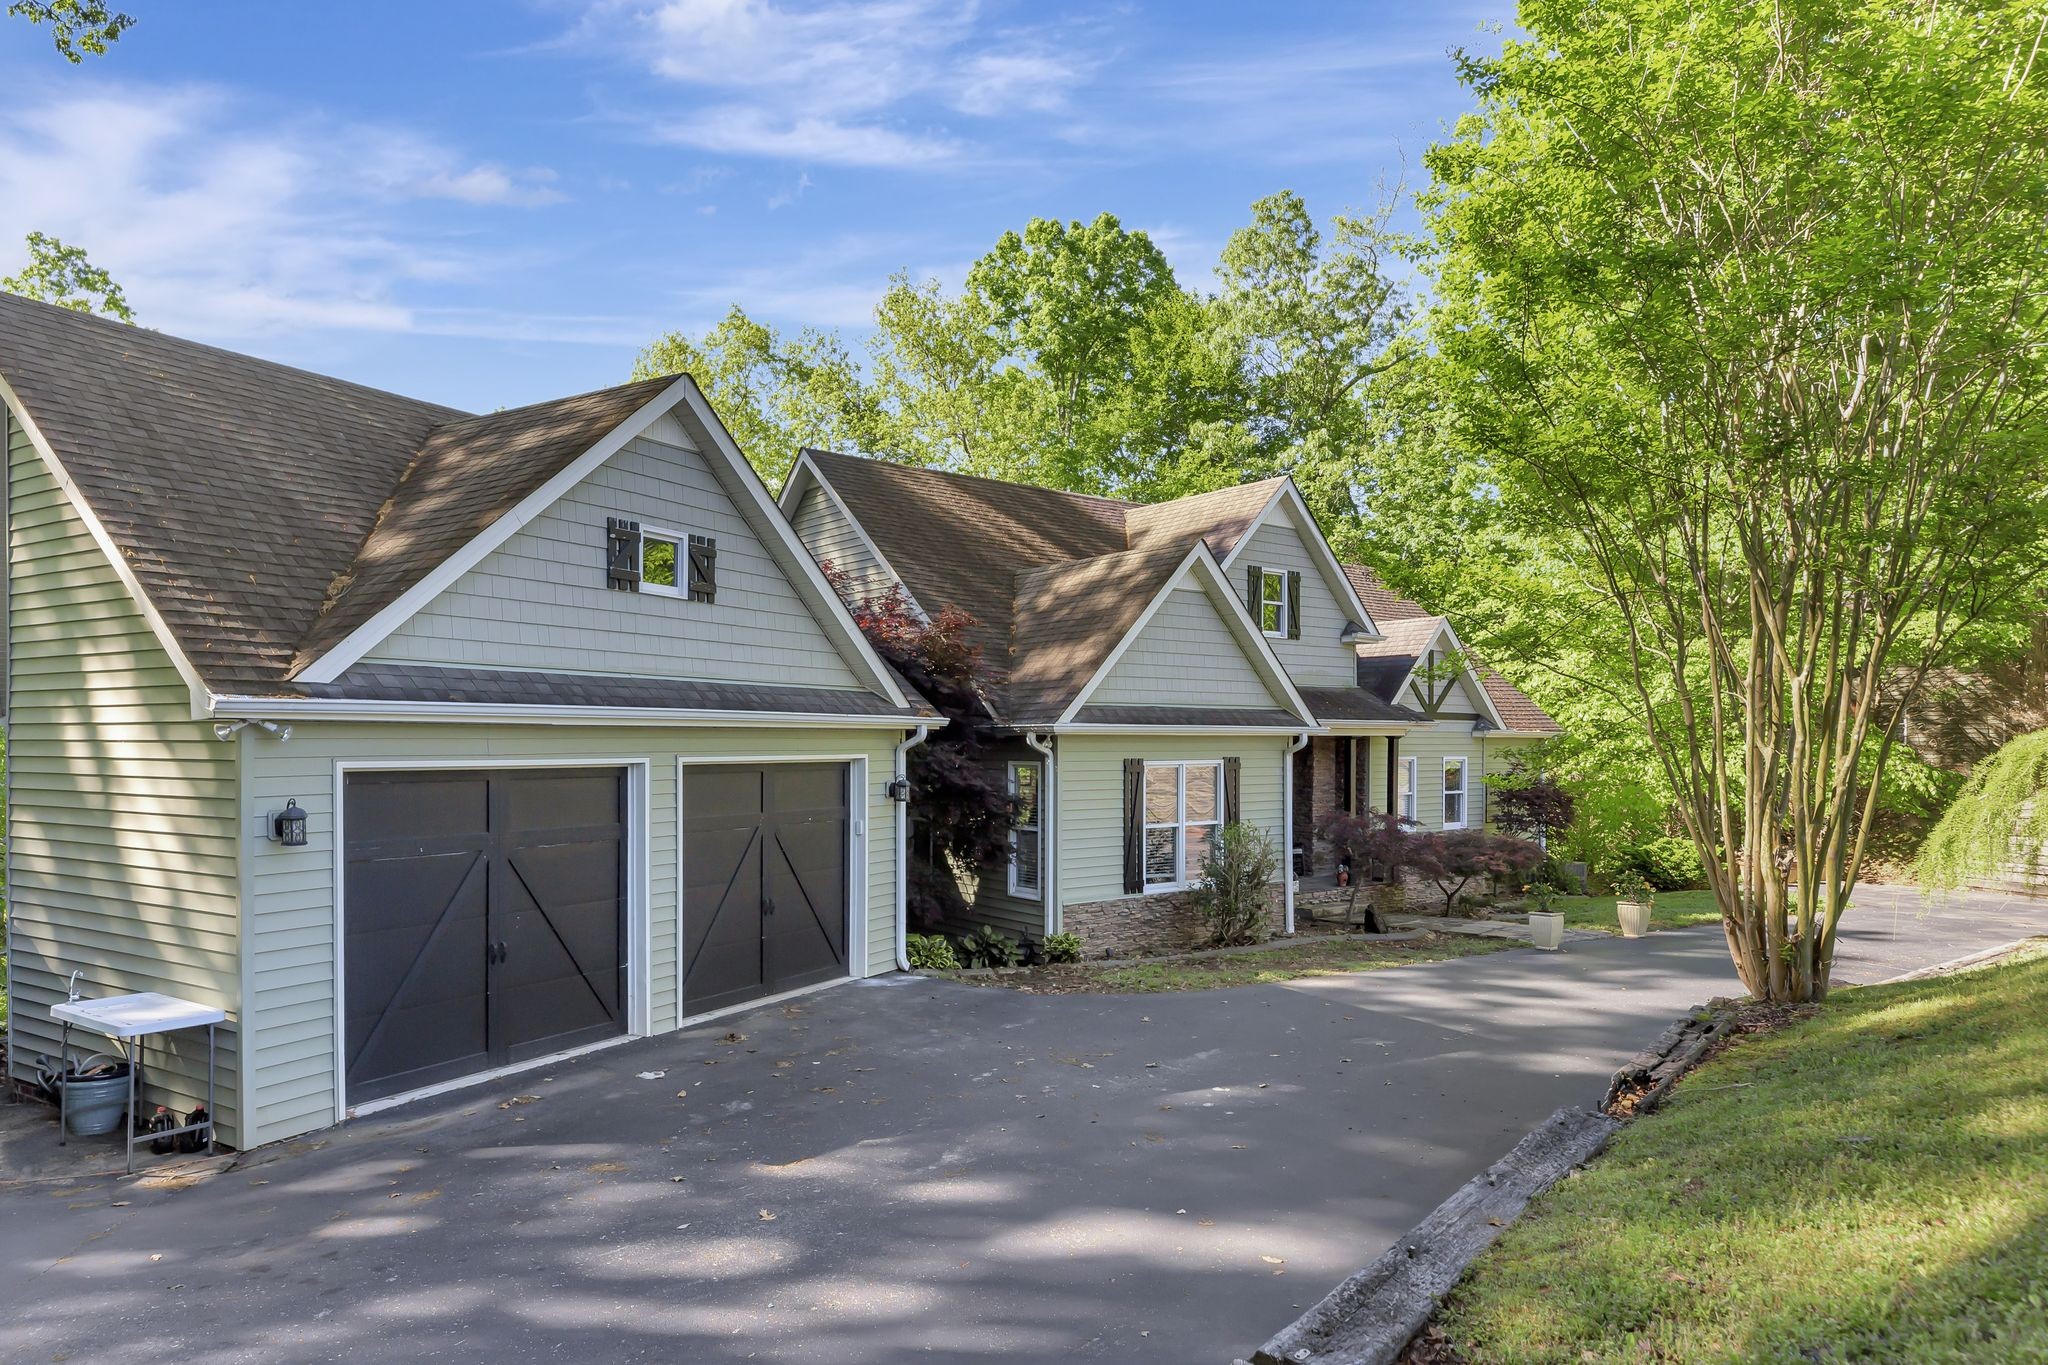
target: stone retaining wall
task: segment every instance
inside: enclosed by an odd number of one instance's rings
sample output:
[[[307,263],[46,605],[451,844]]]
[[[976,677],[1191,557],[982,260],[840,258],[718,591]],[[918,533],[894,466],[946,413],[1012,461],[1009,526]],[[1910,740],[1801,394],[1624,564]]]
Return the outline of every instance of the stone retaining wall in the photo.
[[[1207,928],[1190,891],[1129,897],[1064,906],[1061,913],[1064,931],[1080,936],[1085,958],[1126,957],[1155,953],[1182,951],[1207,945]],[[1267,938],[1284,928],[1284,895],[1279,885],[1268,889]]]

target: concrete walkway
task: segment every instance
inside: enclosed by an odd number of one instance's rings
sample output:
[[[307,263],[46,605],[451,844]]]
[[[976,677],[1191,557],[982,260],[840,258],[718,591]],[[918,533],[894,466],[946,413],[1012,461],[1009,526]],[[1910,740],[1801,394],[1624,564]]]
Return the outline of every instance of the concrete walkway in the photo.
[[[1532,942],[1532,933],[1525,920],[1484,920],[1442,916],[1403,915],[1388,917],[1389,927],[1405,931],[1420,930],[1467,936],[1515,940],[1525,943]],[[1564,930],[1564,941],[1590,941],[1613,937],[1601,931],[1568,928]]]

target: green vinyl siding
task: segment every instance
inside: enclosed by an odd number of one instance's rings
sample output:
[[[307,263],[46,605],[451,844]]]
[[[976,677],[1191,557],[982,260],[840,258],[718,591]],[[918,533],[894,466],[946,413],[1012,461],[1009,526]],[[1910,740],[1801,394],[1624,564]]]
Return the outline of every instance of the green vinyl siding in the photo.
[[[820,566],[829,564],[834,571],[847,575],[847,590],[857,599],[882,597],[895,583],[851,522],[820,486],[813,483],[800,499],[791,522],[795,531]]]
[[[945,927],[963,930],[975,924],[987,923],[1020,940],[1037,941],[1043,937],[1045,926],[1045,901],[1010,893],[1008,864],[1001,861],[987,868],[956,873],[956,881],[970,908],[964,923]],[[991,746],[981,758],[993,781],[1006,788],[1010,762],[1044,764],[1044,756],[1018,739]],[[1041,856],[1049,862],[1051,831],[1048,823],[1041,829]]]
[[[281,1138],[326,1125],[335,1119],[335,810],[337,764],[491,763],[573,760],[599,766],[647,762],[648,798],[644,830],[648,851],[649,1018],[654,1032],[678,1026],[677,760],[728,758],[865,759],[866,802],[854,815],[865,821],[866,956],[854,973],[865,976],[894,970],[895,805],[885,795],[900,729],[621,727],[345,722],[297,724],[288,743],[248,731],[246,809],[252,816],[296,799],[309,815],[309,845],[299,849],[257,843],[250,854],[250,1033],[260,1041],[251,1087],[252,1130],[260,1141]]]
[[[371,651],[369,658],[386,661],[849,688],[860,686],[848,662],[784,570],[802,567],[794,551],[767,544],[714,464],[695,449],[673,418],[664,418],[601,465],[426,604]],[[707,535],[717,542],[715,602],[701,602],[666,594],[609,590],[605,568],[608,517],[624,518],[680,536]]]
[[[1261,676],[1207,591],[1197,586],[1173,590],[1087,699],[1091,705],[1139,705],[1270,708],[1289,704]]]
[[[76,969],[86,996],[158,991],[226,1009],[217,1091],[223,1140],[248,1145],[239,1098],[240,1000],[236,744],[216,741],[208,724],[191,718],[191,692],[87,528],[10,413],[8,417],[8,749],[11,1062],[14,1077],[30,1075],[36,1054],[58,1052],[58,1028],[47,1015]],[[204,1095],[204,1034],[183,1034],[151,1046],[144,1068],[145,1100],[187,1111]],[[112,1048],[106,1040],[74,1035],[75,1053]]]
[[[1263,830],[1283,847],[1283,782],[1291,737],[1255,737],[1182,734],[1103,736],[1064,734],[1056,739],[1058,759],[1056,832],[1059,842],[1055,869],[1063,905],[1075,905],[1123,897],[1123,763],[1127,757],[1162,761],[1199,761],[1236,756],[1241,760],[1240,820]]]
[[[1356,685],[1356,650],[1340,638],[1353,612],[1333,590],[1325,575],[1320,555],[1313,555],[1304,534],[1284,512],[1277,512],[1233,552],[1228,577],[1236,591],[1249,595],[1248,566],[1300,574],[1299,638],[1268,637],[1268,642],[1297,687],[1346,687]]]

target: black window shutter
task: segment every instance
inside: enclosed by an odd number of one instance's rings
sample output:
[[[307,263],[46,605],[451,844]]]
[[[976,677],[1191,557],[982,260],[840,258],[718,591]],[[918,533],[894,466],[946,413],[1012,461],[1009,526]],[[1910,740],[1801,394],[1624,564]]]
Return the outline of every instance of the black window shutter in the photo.
[[[607,518],[607,587],[614,590],[637,591],[641,580],[640,561],[640,528],[637,522],[619,518]]]
[[[1263,627],[1263,570],[1261,566],[1253,564],[1247,566],[1248,586],[1248,607],[1255,621]]]
[[[1223,760],[1223,818],[1226,825],[1240,823],[1240,798],[1241,758],[1230,755]]]
[[[715,539],[691,534],[688,544],[688,594],[691,601],[713,603],[716,598],[716,563],[717,555]]]
[[[1144,889],[1144,831],[1143,806],[1144,764],[1142,759],[1125,759],[1123,764],[1125,821],[1124,848],[1124,889],[1126,894],[1140,894]]]
[[[1287,607],[1287,638],[1292,639],[1299,639],[1301,634],[1300,621],[1300,595],[1302,576],[1299,571],[1289,571],[1287,577],[1288,592]]]

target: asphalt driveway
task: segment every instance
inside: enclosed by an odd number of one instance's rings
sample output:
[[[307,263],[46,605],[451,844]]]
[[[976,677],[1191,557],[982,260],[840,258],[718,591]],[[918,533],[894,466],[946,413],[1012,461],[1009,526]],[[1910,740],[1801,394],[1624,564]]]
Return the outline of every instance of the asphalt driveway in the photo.
[[[1683,1007],[1734,989],[1719,930],[1709,928],[1232,991],[1137,997],[1044,997],[902,977],[850,985],[690,1032],[628,1044],[521,1080],[423,1103],[275,1150],[188,1190],[99,1181],[0,1190],[0,1353],[8,1358],[105,1362],[199,1354],[222,1360],[1032,1361],[1226,1361],[1246,1351],[1392,1239],[1560,1103],[1593,1101],[1607,1074]],[[1947,933],[1924,935],[1920,965],[1960,955]],[[1906,940],[1878,936],[1854,949],[1868,969]]]

